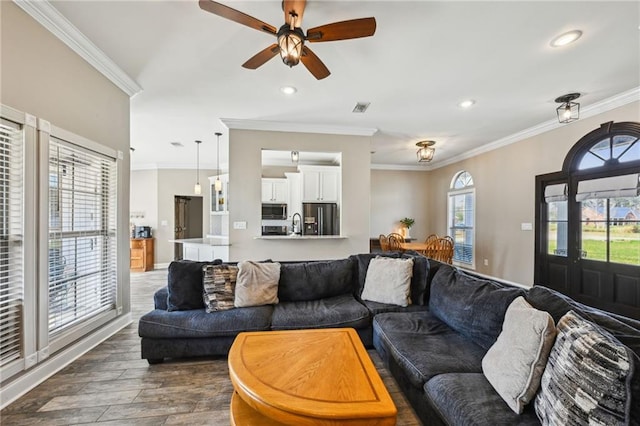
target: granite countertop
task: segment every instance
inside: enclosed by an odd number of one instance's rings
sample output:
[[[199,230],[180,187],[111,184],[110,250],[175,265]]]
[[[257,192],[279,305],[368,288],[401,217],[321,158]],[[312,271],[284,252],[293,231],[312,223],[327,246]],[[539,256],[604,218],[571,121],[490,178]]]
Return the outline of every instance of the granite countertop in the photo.
[[[211,237],[207,238],[201,238],[179,239],[174,239],[168,241],[170,242],[177,243],[190,244],[194,244],[212,246],[230,246],[228,237]]]

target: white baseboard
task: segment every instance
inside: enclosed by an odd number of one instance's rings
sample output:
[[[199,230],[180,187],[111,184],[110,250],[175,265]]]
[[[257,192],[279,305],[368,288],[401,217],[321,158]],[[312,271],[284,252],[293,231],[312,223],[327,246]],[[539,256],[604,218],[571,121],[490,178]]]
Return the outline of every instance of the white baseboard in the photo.
[[[158,270],[159,269],[167,269],[170,263],[157,263],[159,264],[154,264],[154,269]]]
[[[53,355],[40,364],[27,371],[16,379],[5,385],[0,389],[0,409],[3,409],[17,399],[56,373],[125,327],[132,323],[132,319],[131,312],[118,318],[84,338],[70,346]]]

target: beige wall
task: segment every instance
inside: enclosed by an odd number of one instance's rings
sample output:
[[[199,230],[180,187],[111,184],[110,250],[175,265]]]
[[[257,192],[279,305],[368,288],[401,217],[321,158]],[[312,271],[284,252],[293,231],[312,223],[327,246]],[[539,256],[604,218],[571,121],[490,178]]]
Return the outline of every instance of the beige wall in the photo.
[[[195,196],[193,192],[195,181],[195,170],[189,169],[162,169],[158,170],[140,170],[131,172],[131,212],[145,211],[145,219],[135,219],[137,225],[151,226],[154,238],[155,260],[156,265],[165,266],[174,259],[174,244],[169,242],[174,236],[174,199],[175,195]],[[200,170],[200,183],[202,187],[203,207],[203,236],[208,233],[210,220],[209,212],[210,200],[209,182],[207,177],[216,174],[215,170]],[[162,225],[165,220],[167,225]]]
[[[392,232],[398,232],[401,227],[399,220],[405,217],[412,218],[416,221],[410,231],[410,236],[418,240],[424,240],[429,233],[429,218],[430,212],[429,199],[428,171],[403,171],[371,170],[371,204],[370,217],[371,225],[370,236],[375,239],[381,234],[388,234]]]
[[[580,120],[553,130],[487,153],[430,172],[428,177],[429,195],[429,232],[446,234],[447,206],[447,192],[453,176],[461,170],[466,170],[473,175],[476,191],[476,271],[528,285],[533,285],[534,255],[534,231],[521,231],[521,223],[535,223],[535,175],[560,171],[565,157],[571,147],[583,136],[608,121],[640,121],[640,102],[635,102],[595,116]],[[484,258],[488,260],[489,266],[482,265]]]
[[[370,159],[370,155],[361,155],[370,151],[370,137],[239,130],[231,130],[229,134],[230,223],[237,221],[247,221],[247,230],[230,229],[230,260],[237,260],[270,258],[279,260],[328,259],[345,257],[351,254],[369,251]],[[309,151],[342,152],[342,196],[341,215],[342,233],[348,238],[339,240],[307,240],[283,241],[255,239],[261,232],[261,152],[263,148],[269,149]]]

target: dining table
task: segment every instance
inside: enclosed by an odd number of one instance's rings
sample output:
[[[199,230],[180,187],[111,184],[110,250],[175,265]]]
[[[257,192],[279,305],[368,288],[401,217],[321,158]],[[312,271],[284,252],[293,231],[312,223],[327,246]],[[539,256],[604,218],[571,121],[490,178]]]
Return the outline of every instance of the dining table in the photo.
[[[428,245],[427,243],[423,242],[414,241],[412,242],[407,242],[401,243],[401,246],[403,250],[413,250],[419,252],[423,252],[427,249]],[[433,245],[431,247],[433,250]]]

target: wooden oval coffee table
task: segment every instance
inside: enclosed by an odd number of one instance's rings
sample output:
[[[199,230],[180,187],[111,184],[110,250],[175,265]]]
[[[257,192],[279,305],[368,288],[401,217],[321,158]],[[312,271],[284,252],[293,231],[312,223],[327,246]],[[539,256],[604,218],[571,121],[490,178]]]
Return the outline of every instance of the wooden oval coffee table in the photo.
[[[341,329],[325,329],[253,332],[239,333],[230,350],[228,360],[231,380],[237,394],[232,398],[231,411],[232,424],[245,426],[269,424],[302,425],[355,425],[369,426],[396,425],[397,410],[377,371],[355,331],[349,328]]]

